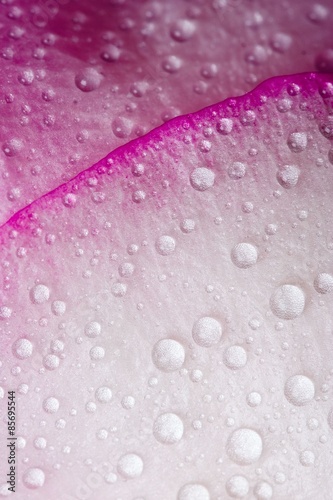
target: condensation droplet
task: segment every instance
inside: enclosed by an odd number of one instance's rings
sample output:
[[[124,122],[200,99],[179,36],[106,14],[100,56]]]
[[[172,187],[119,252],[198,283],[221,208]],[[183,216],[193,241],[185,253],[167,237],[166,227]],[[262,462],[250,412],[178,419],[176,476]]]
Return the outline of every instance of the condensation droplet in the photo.
[[[16,341],[13,345],[12,349],[14,356],[21,360],[29,358],[32,354],[33,350],[33,345],[29,340],[25,338],[21,338]]]
[[[190,176],[190,183],[194,189],[201,192],[205,191],[213,186],[215,181],[215,173],[211,170],[204,167],[200,167],[193,170]]]
[[[303,465],[305,467],[309,467],[313,465],[315,461],[315,457],[314,453],[310,450],[303,450],[299,455],[299,460],[302,466]]]
[[[110,388],[106,386],[104,386],[97,389],[95,395],[97,400],[101,403],[107,403],[111,401],[112,397],[112,392]]]
[[[87,323],[85,327],[85,335],[90,338],[94,338],[101,334],[101,324],[95,321],[93,321],[88,323]]]
[[[285,33],[277,33],[272,37],[271,41],[271,45],[272,47],[276,52],[283,53],[287,52],[290,47],[291,47],[292,41],[292,37],[289,35]]]
[[[155,244],[156,251],[161,255],[163,256],[167,256],[173,253],[176,247],[176,242],[174,238],[170,236],[166,235],[161,235],[163,236],[158,237]]]
[[[51,371],[57,369],[59,366],[60,361],[59,357],[54,354],[47,354],[43,359],[43,366],[47,369]]]
[[[314,281],[314,287],[317,292],[321,294],[325,294],[329,293],[333,291],[333,277],[331,274],[325,273],[321,273],[316,276],[316,277]]]
[[[179,416],[173,413],[164,413],[157,417],[154,423],[153,428],[153,434],[156,440],[163,444],[174,444],[180,441],[183,435],[184,429],[184,425],[182,421]]]
[[[97,89],[100,85],[102,81],[102,76],[96,69],[92,68],[86,68],[81,71],[75,76],[75,84],[78,89],[84,92],[90,92]]]
[[[186,234],[188,234],[194,231],[196,224],[194,220],[190,219],[185,219],[181,222],[180,227],[181,231]]]
[[[62,202],[65,207],[71,208],[75,207],[75,206],[77,202],[77,197],[75,194],[71,193],[68,193],[64,195],[62,199]]]
[[[177,500],[209,500],[211,499],[210,494],[207,488],[201,484],[197,483],[188,483],[181,487],[179,491],[177,496]]]
[[[233,123],[231,119],[227,118],[223,118],[219,120],[216,126],[216,128],[217,132],[223,135],[227,135],[230,134],[233,128]]]
[[[135,398],[132,396],[124,396],[122,399],[121,403],[124,409],[132,409],[135,405]]]
[[[259,500],[270,500],[273,496],[273,489],[271,485],[265,481],[260,481],[255,485],[254,490],[254,494],[256,499]]]
[[[58,399],[54,397],[48,397],[50,398],[46,398],[43,402],[43,408],[46,413],[50,413],[51,414],[55,413],[59,410],[60,404]]]
[[[105,352],[104,348],[99,346],[94,346],[96,347],[91,348],[90,353],[90,358],[95,361],[103,359],[105,355]]]
[[[179,42],[184,42],[188,40],[192,37],[194,33],[196,28],[194,23],[191,21],[184,19],[179,19],[171,26],[170,33],[171,37],[175,40]]]
[[[228,455],[231,460],[240,465],[249,465],[255,463],[261,456],[263,448],[262,437],[255,431],[248,428],[241,428],[234,431],[229,437],[226,449]]]
[[[181,59],[177,56],[173,55],[168,55],[170,56],[165,57],[162,62],[162,66],[163,70],[171,74],[175,73],[181,68],[183,63]]]
[[[41,304],[45,302],[49,299],[50,295],[50,291],[48,287],[47,286],[42,284],[38,284],[31,289],[30,294],[31,301],[35,304]]]
[[[260,405],[262,400],[260,393],[253,391],[247,395],[246,401],[247,399],[247,404],[251,407],[256,407]]]
[[[315,387],[313,381],[309,378],[303,375],[295,375],[288,378],[285,384],[284,391],[285,396],[288,401],[292,404],[296,406],[302,406],[306,404],[311,401],[314,397],[315,393]]]
[[[271,297],[270,302],[270,306],[272,311],[274,315],[282,319],[290,320],[295,318],[301,315],[304,309],[305,303],[305,297],[304,293],[301,288],[294,285],[286,284],[277,288]]]
[[[300,172],[299,168],[294,165],[286,165],[277,171],[277,179],[280,185],[286,189],[290,189],[296,186],[298,182],[299,178]]]
[[[45,474],[43,470],[39,468],[29,468],[23,475],[23,482],[25,486],[29,489],[35,489],[39,488],[43,486],[45,481]]]
[[[56,316],[62,316],[66,311],[66,303],[62,301],[58,300],[52,302],[51,309],[52,313]]]
[[[233,164],[228,167],[227,172],[230,179],[234,180],[238,180],[244,177],[246,173],[246,166],[244,163],[240,162],[234,162]]]
[[[180,369],[184,362],[185,358],[185,351],[183,346],[178,342],[172,339],[162,339],[155,344],[152,351],[152,359],[155,365],[159,370],[167,372],[171,372]]]
[[[238,267],[244,269],[248,268],[252,266],[257,263],[258,254],[257,250],[255,246],[249,243],[239,243],[232,249],[231,254],[231,259],[234,264]]]
[[[124,297],[127,291],[127,286],[125,283],[117,282],[111,286],[111,293],[112,293],[114,297]]]
[[[226,490],[228,494],[229,495],[233,498],[243,498],[248,494],[249,490],[249,483],[245,476],[239,475],[233,475],[235,476],[230,477],[226,483]]]
[[[247,354],[244,348],[240,346],[236,345],[232,346],[231,346],[225,350],[223,360],[225,365],[229,368],[235,370],[242,368],[246,365],[247,361]]]
[[[222,334],[222,327],[219,321],[211,317],[202,317],[194,323],[192,331],[192,335],[194,340],[199,346],[208,348],[213,346],[217,344],[221,340]]]
[[[138,477],[142,475],[144,465],[141,457],[133,453],[129,453],[122,456],[119,460],[117,465],[117,469],[119,473],[123,478],[128,479],[133,479]]]
[[[289,149],[293,152],[297,153],[301,152],[305,150],[307,146],[307,134],[304,132],[294,132],[289,135],[287,142]]]

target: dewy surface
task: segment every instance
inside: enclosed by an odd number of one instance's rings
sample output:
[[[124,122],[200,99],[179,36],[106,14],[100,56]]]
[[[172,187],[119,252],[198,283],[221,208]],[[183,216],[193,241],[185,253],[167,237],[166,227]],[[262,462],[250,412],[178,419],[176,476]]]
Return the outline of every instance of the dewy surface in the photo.
[[[0,403],[5,414],[7,390],[16,390],[18,402],[18,499],[221,500],[232,498],[259,499],[330,500],[332,489],[332,302],[333,280],[332,175],[333,75],[308,74],[270,79],[250,93],[176,119],[109,154],[106,158],[15,215],[1,230],[1,386],[5,398]],[[1,479],[6,475],[6,463],[1,461]],[[1,445],[5,450],[5,435],[1,432]],[[3,484],[0,495],[7,495]]]
[[[30,0],[0,0],[0,175],[0,225],[20,209],[90,166],[118,146],[145,133],[176,115],[192,112],[231,96],[243,94],[268,77],[314,70],[328,72],[333,70],[332,0],[321,0],[319,4],[309,0],[275,2],[263,0],[198,0],[194,1],[82,0],[40,0],[34,3]]]

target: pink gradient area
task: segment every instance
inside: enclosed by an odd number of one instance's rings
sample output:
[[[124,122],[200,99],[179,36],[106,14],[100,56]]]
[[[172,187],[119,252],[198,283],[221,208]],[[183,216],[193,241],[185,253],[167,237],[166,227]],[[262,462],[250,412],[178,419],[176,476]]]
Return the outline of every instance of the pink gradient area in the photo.
[[[283,9],[280,4],[232,0],[205,2],[170,1],[164,2],[131,0],[118,2],[69,0],[41,1],[36,4],[22,0],[17,2],[4,2],[1,9],[0,112],[3,119],[0,128],[0,144],[1,196],[0,219],[2,223],[17,211],[87,168],[116,147],[144,134],[172,117],[195,111],[229,96],[243,94],[265,79],[275,75],[317,70],[325,72],[333,71],[332,8],[328,0],[315,4],[310,0],[287,3]]]
[[[314,287],[318,273],[331,273],[332,148],[333,75],[308,73],[270,78],[244,96],[231,98],[194,113],[178,117],[108,154],[105,158],[18,212],[0,228],[1,279],[0,312],[0,349],[2,360],[2,384],[5,391],[16,388],[20,418],[17,431],[23,439],[28,462],[20,465],[17,478],[17,499],[135,498],[139,495],[158,498],[161,483],[165,500],[178,498],[188,482],[200,483],[214,497],[232,486],[220,482],[221,468],[217,457],[223,457],[223,471],[245,474],[254,489],[257,467],[262,467],[269,483],[273,483],[279,497],[301,495],[297,480],[279,484],[279,468],[274,451],[280,442],[285,424],[303,419],[302,400],[292,392],[295,374],[305,376],[311,394],[304,397],[323,429],[331,426],[326,399],[312,401],[312,386],[321,394],[319,388],[328,375],[331,357],[331,301]],[[184,370],[167,375],[150,355],[154,344],[166,336],[176,340],[186,351]],[[320,492],[316,474],[306,472],[291,453],[307,450],[303,434],[298,444],[287,442],[289,466],[308,491]],[[215,317],[223,332],[220,344],[205,344],[192,333],[192,325],[201,316]],[[157,411],[171,412],[171,422],[184,422],[184,439],[167,445],[156,423]],[[233,429],[224,424],[230,409],[240,431],[254,439],[254,452],[245,448],[245,457],[235,449]],[[277,286],[294,286],[302,300],[286,312],[274,303]],[[208,387],[216,399],[209,409],[217,426],[209,425],[192,439],[197,415],[206,411]],[[243,401],[245,393],[255,389],[270,399],[264,412],[258,413]],[[233,253],[236,244],[247,242],[259,256],[243,265]],[[322,449],[313,444],[322,476],[329,474],[329,447]],[[175,468],[178,458],[194,454],[203,449],[205,460]],[[275,424],[280,430],[274,433],[264,417],[273,403],[281,415]],[[134,453],[139,473],[123,466],[123,455]],[[140,411],[126,409],[127,393],[134,394]],[[194,384],[198,365],[209,385]],[[235,346],[246,356],[245,363],[229,354]],[[221,409],[215,401],[223,387],[227,401]],[[92,348],[105,349],[104,359],[92,358]],[[38,435],[51,445],[41,451],[35,443]],[[31,352],[18,349],[17,341],[31,342]],[[309,349],[302,336],[310,336]],[[293,345],[285,351],[292,335]],[[270,360],[262,368],[262,358]],[[286,165],[292,166],[290,178]],[[307,454],[300,458],[306,464]]]

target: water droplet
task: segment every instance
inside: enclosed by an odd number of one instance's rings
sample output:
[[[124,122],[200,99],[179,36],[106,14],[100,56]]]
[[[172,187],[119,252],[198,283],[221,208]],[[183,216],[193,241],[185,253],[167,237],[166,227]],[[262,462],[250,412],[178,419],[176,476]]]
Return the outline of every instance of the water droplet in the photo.
[[[71,193],[68,193],[62,197],[62,202],[65,207],[67,207],[71,208],[75,206],[77,202],[77,197],[75,194]]]
[[[133,165],[131,170],[133,175],[137,177],[139,177],[143,175],[145,171],[145,168],[143,164],[137,164]]]
[[[122,399],[121,403],[124,409],[132,409],[135,405],[135,398],[131,396],[124,396]]]
[[[88,323],[87,323],[85,327],[85,335],[90,338],[96,338],[101,332],[101,324],[95,321],[93,321]]]
[[[130,277],[133,273],[135,268],[133,264],[129,262],[124,262],[126,263],[121,264],[118,269],[119,275],[122,277]]]
[[[247,400],[247,404],[251,407],[256,407],[260,405],[262,400],[260,393],[253,391],[248,394],[246,400]]]
[[[221,118],[223,119],[219,120],[216,126],[216,128],[217,132],[223,135],[227,135],[230,134],[233,128],[233,123],[231,119],[227,118]]]
[[[241,124],[245,126],[251,125],[255,122],[256,118],[255,112],[251,110],[246,110],[241,114],[240,119]]]
[[[241,428],[234,431],[229,437],[226,450],[228,455],[231,460],[240,465],[248,465],[252,464],[258,460],[262,453],[263,445],[261,437],[256,431],[248,428]]]
[[[246,166],[244,163],[238,162],[234,162],[233,164],[228,167],[227,172],[230,179],[234,180],[238,180],[244,177],[246,173]]]
[[[13,345],[12,349],[14,356],[18,358],[19,359],[26,359],[32,355],[33,349],[33,345],[29,340],[25,338],[21,338],[16,341]]]
[[[290,110],[292,106],[292,101],[289,99],[283,99],[279,100],[276,106],[278,111],[282,113],[284,113]]]
[[[199,150],[204,153],[206,153],[210,151],[212,146],[211,142],[205,139],[203,140],[201,140],[199,144]]]
[[[95,403],[90,401],[86,403],[85,408],[88,413],[94,413],[96,411],[97,407]]]
[[[181,59],[178,57],[174,55],[170,55],[166,57],[165,57],[162,62],[162,66],[163,70],[171,74],[175,73],[181,68],[183,63]]]
[[[153,434],[156,440],[163,444],[174,444],[180,441],[183,435],[184,429],[184,425],[182,421],[179,416],[173,413],[164,413],[157,417],[154,423],[153,430]]]
[[[91,348],[90,353],[90,358],[95,361],[103,359],[105,355],[105,352],[104,348],[99,346],[94,346],[96,347]]]
[[[264,481],[259,481],[256,485],[254,489],[254,494],[257,500],[270,500],[273,496],[273,490],[272,486],[268,483]]]
[[[112,392],[110,388],[106,386],[104,386],[97,389],[95,394],[96,398],[99,402],[104,404],[110,402],[112,398]]]
[[[60,361],[59,357],[54,354],[47,354],[43,359],[43,366],[49,370],[54,370],[58,368],[59,366]]]
[[[257,250],[255,246],[249,243],[239,243],[232,249],[231,254],[231,259],[234,264],[238,267],[244,269],[248,268],[252,266],[257,263],[258,254]]]
[[[236,345],[232,346],[231,346],[225,350],[224,354],[224,358],[223,360],[225,365],[229,368],[235,370],[242,368],[246,365],[247,361],[247,354],[244,348],[240,346]]]
[[[194,340],[199,346],[208,348],[213,346],[220,342],[222,335],[222,327],[219,321],[211,317],[202,317],[194,323],[192,331],[192,335]]]
[[[7,141],[3,144],[2,149],[6,156],[11,157],[15,156],[16,155],[20,152],[23,147],[23,143],[20,139],[16,138],[14,138]]]
[[[101,53],[101,57],[104,61],[109,62],[114,62],[118,60],[120,56],[121,52],[119,48],[112,44],[108,44],[110,45],[105,46]]]
[[[5,320],[10,318],[12,314],[12,309],[10,307],[6,306],[1,306],[0,309],[0,320]]]
[[[43,408],[46,413],[50,413],[51,414],[55,413],[59,410],[60,404],[58,399],[54,397],[48,397],[50,398],[46,398],[43,402]]]
[[[299,455],[299,460],[302,466],[309,467],[313,465],[315,461],[315,456],[313,452],[309,450],[303,450]]]
[[[277,288],[271,297],[270,302],[270,306],[272,311],[274,315],[282,319],[291,320],[289,319],[294,319],[302,314],[305,304],[305,297],[304,293],[301,288],[294,285],[286,284]]]
[[[285,33],[277,33],[272,37],[271,41],[271,45],[272,47],[276,52],[283,53],[287,52],[290,47],[292,43],[292,37],[289,35]]]
[[[132,196],[132,200],[136,203],[138,204],[144,201],[146,197],[146,195],[145,191],[141,190],[137,190],[133,192]]]
[[[214,63],[205,63],[201,68],[200,72],[203,77],[207,79],[210,79],[215,77],[218,73],[218,66]]]
[[[319,127],[319,129],[322,135],[326,138],[330,140],[333,139],[333,119],[330,119],[325,122],[320,124]]]
[[[117,282],[111,286],[111,293],[112,293],[114,297],[124,297],[127,291],[127,286],[125,283]]]
[[[45,302],[49,299],[50,295],[50,291],[48,287],[47,286],[42,284],[39,284],[35,286],[30,290],[30,297],[31,301],[35,304],[41,304]]]
[[[132,131],[133,126],[133,122],[129,119],[121,116],[116,118],[112,121],[112,130],[115,136],[119,138],[125,138],[129,137]]]
[[[288,378],[285,384],[284,391],[285,396],[288,401],[292,404],[296,406],[302,406],[306,404],[311,401],[314,397],[315,393],[315,387],[313,381],[309,378],[303,375],[295,375]]]
[[[18,76],[18,81],[23,85],[28,86],[32,84],[34,80],[35,76],[33,70],[29,68],[22,71]]]
[[[289,135],[287,142],[289,149],[293,152],[297,153],[301,152],[305,150],[307,146],[307,134],[304,132],[294,132]]]
[[[266,48],[261,45],[257,44],[245,53],[245,60],[249,63],[256,65],[259,65],[265,62],[267,58],[267,52]]]
[[[194,22],[184,19],[180,19],[173,23],[171,27],[170,32],[171,37],[175,40],[179,42],[184,42],[188,40],[192,37],[194,33],[196,28]]]
[[[276,224],[272,223],[271,224],[267,224],[265,227],[265,233],[270,236],[276,234],[278,228]]]
[[[43,470],[39,468],[30,468],[24,473],[23,478],[23,482],[25,486],[29,489],[35,489],[39,488],[43,486],[45,481],[45,474]]]
[[[178,342],[172,339],[162,339],[155,344],[152,351],[152,359],[155,365],[159,370],[167,372],[171,372],[180,369],[184,362],[185,358],[185,351],[182,345]]]
[[[34,447],[37,449],[45,449],[47,444],[47,442],[45,438],[41,437],[36,437],[34,441]]]
[[[66,311],[66,303],[62,301],[58,300],[54,301],[53,300],[51,307],[52,313],[56,316],[62,316]]]
[[[144,465],[141,457],[133,453],[129,453],[122,456],[119,460],[117,465],[117,469],[119,473],[123,478],[128,479],[133,479],[138,477],[142,475]]]
[[[202,192],[210,188],[214,185],[215,177],[215,173],[211,170],[204,167],[200,167],[193,170],[190,176],[190,182],[193,188],[198,191]]]
[[[253,212],[254,207],[253,203],[249,202],[244,202],[242,205],[242,211],[245,213],[249,213]]]
[[[201,484],[197,483],[188,483],[181,487],[179,491],[177,496],[177,500],[210,500],[210,494],[206,487]]]
[[[176,247],[176,242],[174,238],[170,236],[166,235],[162,235],[156,240],[155,245],[156,250],[160,255],[165,256],[169,255],[173,253]]]
[[[333,49],[329,48],[328,48],[319,53],[315,61],[315,65],[318,71],[325,73],[332,73],[333,71]]]
[[[78,73],[75,77],[75,84],[77,88],[84,92],[90,92],[97,89],[100,85],[102,81],[102,76],[96,69],[92,68],[85,68]]]
[[[300,172],[299,168],[294,165],[286,165],[277,171],[277,179],[280,185],[286,189],[290,189],[296,186],[299,178]]]
[[[327,18],[329,14],[329,10],[324,6],[320,4],[313,4],[307,15],[308,19],[314,23],[319,24],[325,21]]]
[[[321,294],[325,294],[329,293],[333,291],[333,277],[331,274],[325,273],[321,273],[316,276],[316,277],[314,281],[314,287],[317,292]]]
[[[229,495],[233,498],[242,498],[246,496],[248,494],[249,490],[249,483],[245,476],[239,475],[235,475],[228,479],[226,483],[226,490],[228,494]]]
[[[196,224],[194,220],[190,219],[185,219],[181,222],[180,227],[181,231],[186,234],[188,234],[194,231]]]

